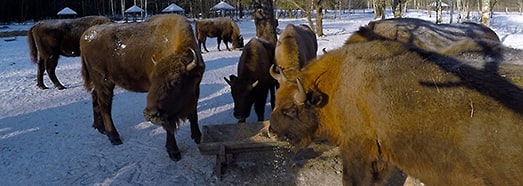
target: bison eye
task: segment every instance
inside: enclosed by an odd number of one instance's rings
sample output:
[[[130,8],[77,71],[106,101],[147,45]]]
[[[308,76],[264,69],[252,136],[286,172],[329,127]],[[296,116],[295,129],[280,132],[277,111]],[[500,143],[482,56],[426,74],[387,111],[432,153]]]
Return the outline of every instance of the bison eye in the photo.
[[[175,80],[171,80],[168,84],[168,88],[172,88],[178,86],[178,84],[181,82],[177,79],[173,79]]]
[[[296,118],[297,116],[297,112],[298,114],[297,108],[294,106],[293,106],[286,108],[282,109],[283,116],[284,114],[287,117],[292,118]]]

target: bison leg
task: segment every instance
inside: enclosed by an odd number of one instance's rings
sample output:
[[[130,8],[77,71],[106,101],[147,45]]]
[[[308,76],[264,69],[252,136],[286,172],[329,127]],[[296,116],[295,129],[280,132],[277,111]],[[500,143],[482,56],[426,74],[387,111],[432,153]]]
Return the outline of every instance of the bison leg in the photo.
[[[45,67],[48,75],[51,80],[56,88],[60,90],[62,90],[66,88],[61,84],[56,76],[55,72],[58,62],[59,57],[58,55],[54,56],[54,55],[50,57],[49,58],[45,64]]]
[[[264,115],[266,100],[268,92],[268,90],[263,90],[265,91],[261,91],[257,92],[257,94],[255,99],[254,108],[259,122],[264,120]]]
[[[201,50],[202,46],[203,44],[203,49],[207,52],[209,52],[206,47],[206,39],[201,40],[203,41],[199,41],[199,46]]]
[[[118,134],[117,130],[114,125],[111,114],[113,94],[113,92],[115,85],[111,83],[105,82],[104,81],[105,84],[101,87],[96,87],[95,85],[95,89],[97,94],[97,102],[103,122],[104,126],[105,133],[108,137],[110,141],[113,145],[117,145],[122,144],[119,133]]]
[[[230,51],[232,50],[228,47],[228,41],[224,40],[224,42],[223,42],[226,47],[227,50]]]
[[[167,150],[167,152],[171,160],[172,159],[174,161],[179,161],[181,158],[181,154],[178,147],[176,143],[176,140],[174,135],[174,131],[168,130],[166,128],[166,142],[165,146]]]
[[[100,113],[100,108],[98,104],[98,99],[97,95],[96,90],[93,90],[91,93],[92,98],[93,112],[94,119],[92,127],[98,130],[100,133],[105,134],[105,128],[104,126],[102,117]]]
[[[37,86],[41,89],[47,89],[43,81],[43,77],[45,69],[45,61],[41,56],[37,65]]]
[[[343,179],[344,185],[381,185],[388,177],[390,173],[394,171],[394,167],[389,165],[387,162],[378,159],[378,147],[376,147],[376,142],[370,139],[361,139],[360,137],[359,142],[354,142],[358,140],[352,140],[348,147],[344,147],[340,148],[343,162]]]
[[[217,47],[218,51],[221,51],[220,46],[222,38],[221,37],[217,37]]]
[[[194,141],[196,144],[200,144],[201,139],[201,135],[202,135],[198,125],[198,118],[196,108],[189,116],[188,118],[190,123],[191,131],[191,137]]]

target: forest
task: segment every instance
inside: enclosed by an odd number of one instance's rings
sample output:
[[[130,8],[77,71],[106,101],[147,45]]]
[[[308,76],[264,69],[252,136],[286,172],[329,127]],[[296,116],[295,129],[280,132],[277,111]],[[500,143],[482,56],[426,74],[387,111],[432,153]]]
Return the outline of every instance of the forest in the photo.
[[[213,17],[211,7],[223,0],[2,0],[0,3],[0,21],[5,23],[14,22],[36,21],[46,19],[60,18],[56,13],[66,7],[70,8],[77,12],[78,16],[97,15],[103,15],[115,19],[121,19],[125,16],[123,12],[130,7],[134,5],[146,10],[146,15],[160,14],[163,9],[172,3],[176,4],[184,9],[187,17]],[[324,10],[374,9],[374,5],[379,4],[383,5],[387,8],[392,8],[394,4],[401,4],[404,9],[430,9],[430,3],[439,0],[274,0],[274,9],[289,10],[297,10],[308,11],[317,10],[318,5]],[[498,11],[521,12],[523,4],[523,0],[490,0],[490,6],[493,11]],[[440,0],[444,3],[454,6],[463,7],[463,11],[480,11],[480,7],[482,7],[481,0]],[[251,0],[224,0],[228,3],[236,8],[236,15],[242,15],[237,12],[248,12]]]

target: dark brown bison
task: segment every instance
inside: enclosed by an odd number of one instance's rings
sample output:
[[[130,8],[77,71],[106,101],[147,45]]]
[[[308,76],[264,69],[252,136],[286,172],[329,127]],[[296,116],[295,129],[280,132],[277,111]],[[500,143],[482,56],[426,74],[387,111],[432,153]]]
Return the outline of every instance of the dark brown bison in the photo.
[[[275,51],[275,55],[276,63],[279,67],[283,69],[287,76],[292,77],[296,73],[303,67],[312,59],[316,58],[317,52],[318,47],[317,40],[315,33],[306,25],[302,24],[300,25],[288,24],[280,36],[276,45]]]
[[[50,20],[38,22],[28,30],[28,43],[32,62],[37,64],[37,86],[42,89],[47,89],[43,81],[44,70],[46,71],[54,86],[60,90],[65,88],[56,77],[55,70],[57,66],[60,55],[68,57],[75,57],[80,55],[79,43],[81,34],[90,27],[94,25],[109,23],[110,19],[100,16],[88,16],[75,19]]]
[[[274,45],[263,39],[253,38],[245,45],[245,47],[239,59],[237,72],[238,76],[230,75],[230,79],[224,78],[227,83],[231,86],[231,92],[234,102],[234,117],[240,121],[238,122],[245,122],[246,118],[250,115],[251,108],[254,103],[254,108],[259,122],[264,120],[264,111],[268,93],[270,92],[271,106],[274,109],[274,102],[276,81],[271,76],[269,72],[270,67],[274,64]]]
[[[436,24],[429,21],[413,18],[395,18],[371,22],[357,31],[346,40],[345,44],[370,41],[373,40],[392,40],[401,42],[413,47],[420,48],[424,50],[455,55],[448,52],[458,52],[461,50],[452,48],[455,46],[459,46],[463,43],[472,41],[477,42],[482,42],[493,47],[500,44],[500,39],[494,31],[483,25],[470,22],[459,24]]]
[[[217,48],[220,52],[220,46],[222,39],[228,51],[229,50],[228,43],[231,42],[233,46],[233,49],[243,48],[244,44],[243,42],[243,38],[241,35],[240,30],[236,22],[229,18],[221,17],[212,18],[197,20],[195,24],[195,28],[199,47],[201,48],[203,43],[203,49],[207,52],[209,52],[206,47],[206,37],[217,37]]]
[[[343,181],[345,185],[368,185],[379,184],[396,167],[428,185],[520,185],[523,181],[523,103],[523,66],[511,64],[513,59],[521,59],[509,54],[510,50],[497,50],[487,56],[499,56],[491,59],[478,55],[469,55],[470,61],[464,62],[456,58],[434,52],[411,48],[399,42],[383,40],[348,44],[337,50],[331,51],[304,67],[295,79],[281,85],[276,94],[276,107],[270,116],[270,129],[299,148],[308,144],[313,136],[325,136],[340,146],[340,151],[343,162]],[[499,68],[491,69],[487,63],[497,62]],[[274,74],[280,80],[282,75]],[[460,50],[467,52],[463,45]]]
[[[113,93],[113,89],[118,86],[131,91],[140,92],[148,92],[147,99],[147,105],[143,113],[146,120],[162,126],[167,132],[166,148],[170,158],[176,161],[180,159],[181,155],[176,143],[174,133],[182,120],[189,119],[191,127],[191,137],[196,143],[200,142],[201,134],[198,126],[197,109],[197,102],[199,95],[199,86],[205,66],[190,24],[185,18],[177,15],[158,15],[150,18],[142,23],[112,24],[95,26],[87,30],[83,35],[80,43],[82,63],[82,70],[85,86],[88,90],[92,90],[94,121],[93,127],[107,135],[112,144],[117,145],[122,143],[111,117],[111,109]]]

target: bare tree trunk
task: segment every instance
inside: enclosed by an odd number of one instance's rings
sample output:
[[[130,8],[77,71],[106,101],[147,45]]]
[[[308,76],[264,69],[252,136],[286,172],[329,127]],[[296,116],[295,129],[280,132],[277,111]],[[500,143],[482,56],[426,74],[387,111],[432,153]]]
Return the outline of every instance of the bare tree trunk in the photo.
[[[322,0],[318,0],[317,2],[316,0],[316,10],[317,14],[316,21],[316,32],[317,36],[321,37],[324,36],[322,23],[323,19],[323,11]]]
[[[453,0],[449,0],[450,12],[450,18],[449,23],[452,24],[453,22],[454,7],[454,5]]]
[[[441,3],[442,5],[442,0],[437,0],[436,3],[436,24],[438,24],[442,22],[441,14],[442,12],[442,8]]]
[[[251,5],[253,12],[253,18],[255,23],[256,29],[256,35],[258,38],[262,38],[270,42],[275,45],[277,41],[276,30],[276,21],[273,7],[272,0],[253,0]]]
[[[125,18],[125,0],[120,0],[121,2],[121,10],[122,18]]]
[[[385,0],[373,0],[374,8],[374,19],[381,17],[381,19],[385,19]]]
[[[392,9],[394,18],[401,18],[401,0],[393,0],[392,3]]]
[[[481,13],[482,11],[481,22],[482,24],[488,27],[490,24],[490,0],[482,0]]]
[[[457,16],[457,22],[460,23],[462,22],[462,0],[456,0],[456,4],[457,12],[458,13]]]

